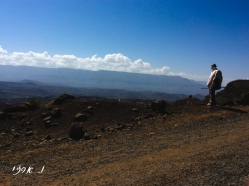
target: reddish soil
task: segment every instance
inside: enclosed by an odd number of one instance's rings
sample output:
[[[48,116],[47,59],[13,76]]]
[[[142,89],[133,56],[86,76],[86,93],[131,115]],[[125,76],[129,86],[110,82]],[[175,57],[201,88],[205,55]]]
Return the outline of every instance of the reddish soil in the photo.
[[[147,105],[126,100],[73,100],[57,106],[47,106],[35,111],[13,113],[12,118],[0,121],[0,150],[1,156],[0,185],[80,185],[152,185],[249,185],[249,150],[248,145],[249,135],[248,114],[249,106],[218,107],[208,107],[199,100],[194,98],[188,98],[168,103],[164,113],[157,113],[153,111]],[[89,115],[83,126],[90,139],[72,140],[68,136],[70,126],[74,119],[74,115],[80,112]],[[52,122],[59,125],[45,128],[41,114],[45,113],[49,114],[52,109],[60,106],[63,115],[59,118],[52,118]],[[32,174],[21,173],[14,175],[17,171],[12,171],[13,167],[34,167]],[[27,128],[33,131],[33,136],[24,136]],[[27,115],[24,120],[19,119],[22,114]],[[92,113],[84,111],[91,106]],[[46,135],[51,135],[51,139],[45,140]],[[15,133],[20,134],[19,138],[14,138]],[[36,173],[46,166],[41,174]]]

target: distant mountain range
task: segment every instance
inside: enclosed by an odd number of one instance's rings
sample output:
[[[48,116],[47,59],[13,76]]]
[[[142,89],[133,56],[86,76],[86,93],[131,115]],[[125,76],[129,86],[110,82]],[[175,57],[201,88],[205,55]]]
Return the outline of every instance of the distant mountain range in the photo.
[[[35,81],[29,80],[24,80],[20,82],[4,82],[0,81],[0,103],[7,103],[22,102],[27,100],[32,97],[40,98],[46,102],[50,101],[59,95],[63,93],[68,93],[73,95],[79,98],[93,98],[116,99],[128,99],[143,100],[143,102],[146,100],[162,99],[166,101],[173,101],[187,97],[189,95],[179,94],[172,94],[159,92],[147,91],[131,91],[120,89],[108,89],[86,88],[78,88],[62,86],[56,86],[50,85]],[[192,95],[200,99],[204,99],[204,96],[198,95]]]
[[[200,82],[177,76],[156,75],[133,73],[124,72],[106,71],[102,70],[98,71],[93,71],[76,69],[56,68],[45,68],[25,66],[20,66],[0,65],[0,81],[19,82],[26,79],[31,83],[35,83],[36,85],[40,85],[44,84],[49,85],[65,87],[85,88],[104,89],[120,89],[128,91],[145,92],[156,92],[172,94],[197,95],[207,95],[207,91],[200,89],[205,86],[205,82]],[[32,80],[33,82],[29,81]]]

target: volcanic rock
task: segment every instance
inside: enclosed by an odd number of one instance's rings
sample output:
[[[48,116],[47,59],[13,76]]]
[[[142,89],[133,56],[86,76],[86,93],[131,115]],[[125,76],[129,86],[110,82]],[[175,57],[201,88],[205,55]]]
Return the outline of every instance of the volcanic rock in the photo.
[[[25,134],[25,136],[32,136],[33,135],[33,131],[27,131]]]
[[[88,117],[87,116],[87,115],[80,113],[79,113],[75,115],[75,121],[78,122],[82,122],[86,121]]]
[[[151,109],[155,111],[162,112],[163,112],[166,107],[166,102],[164,100],[160,100],[156,99],[152,102],[151,107]]]
[[[48,128],[52,126],[51,121],[49,120],[45,121],[44,124],[45,128]]]
[[[243,105],[249,104],[249,84],[249,80],[234,80],[236,81],[229,82],[225,88],[226,89],[224,89],[216,94],[216,102],[221,104],[226,102],[227,101],[235,102],[235,103]],[[210,96],[206,96],[205,101],[206,102],[208,101],[209,97]]]
[[[90,140],[91,138],[91,136],[87,133],[84,134],[84,139],[86,140]]]
[[[44,118],[48,116],[48,114],[46,113],[42,113],[41,116],[41,118]]]
[[[132,112],[138,112],[138,109],[136,108],[131,109],[134,111]]]
[[[238,102],[242,105],[249,105],[249,92],[243,95],[241,100]]]
[[[21,112],[28,111],[29,110],[28,106],[24,103],[16,103],[18,104],[13,104],[8,106],[8,107],[4,109],[4,112],[9,112],[7,113],[14,112]]]
[[[49,116],[45,118],[44,117],[43,122],[45,122],[52,119],[52,116]]]
[[[75,122],[77,123],[72,123],[71,126],[69,134],[69,137],[75,140],[80,139],[84,137],[83,124],[82,122]]]
[[[52,117],[58,118],[61,117],[61,109],[59,108],[54,108],[51,112]]]
[[[45,135],[45,140],[47,140],[47,141],[53,138],[52,137],[51,135],[47,135],[46,137]]]
[[[63,104],[66,100],[70,100],[75,99],[75,97],[69,94],[62,94],[55,99],[53,104],[55,105],[59,105]]]

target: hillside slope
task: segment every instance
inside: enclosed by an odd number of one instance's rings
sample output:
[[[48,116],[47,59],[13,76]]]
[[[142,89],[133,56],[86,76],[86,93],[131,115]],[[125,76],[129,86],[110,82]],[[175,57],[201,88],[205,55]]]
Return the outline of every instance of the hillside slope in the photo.
[[[1,120],[0,131],[0,152],[1,156],[0,185],[107,185],[212,185],[242,185],[248,183],[249,177],[248,141],[249,137],[248,113],[249,106],[219,107],[208,107],[200,100],[193,98],[186,98],[168,103],[164,112],[160,113],[151,110],[149,106],[126,100],[122,101],[112,100],[69,100],[59,105],[54,105],[52,101],[46,106],[34,111],[16,112],[9,113],[6,119]],[[86,132],[85,137],[79,140],[72,140],[68,136],[71,123],[76,122],[74,117],[78,113],[87,114],[87,120],[83,122],[83,128]],[[22,173],[13,176],[17,171],[12,171],[14,166],[32,166],[35,173],[30,174]],[[46,128],[44,120],[57,108],[61,108],[61,116],[50,118],[51,126]],[[36,173],[46,166],[41,174]],[[30,135],[24,135],[30,131],[34,132]]]

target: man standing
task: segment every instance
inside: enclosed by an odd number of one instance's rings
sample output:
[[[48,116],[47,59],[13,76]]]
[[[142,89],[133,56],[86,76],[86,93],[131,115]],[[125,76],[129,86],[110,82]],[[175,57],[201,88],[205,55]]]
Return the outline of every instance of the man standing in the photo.
[[[212,71],[210,76],[207,82],[207,85],[209,89],[209,97],[210,95],[209,103],[206,105],[210,106],[214,106],[216,105],[215,94],[215,90],[219,90],[221,88],[221,84],[223,79],[221,71],[217,69],[217,68],[216,64],[212,64],[214,65],[211,65],[211,69]]]

